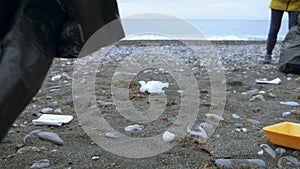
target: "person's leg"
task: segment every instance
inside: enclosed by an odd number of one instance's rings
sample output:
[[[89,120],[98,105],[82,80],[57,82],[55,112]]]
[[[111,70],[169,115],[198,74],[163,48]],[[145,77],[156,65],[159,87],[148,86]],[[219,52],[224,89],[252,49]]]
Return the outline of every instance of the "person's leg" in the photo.
[[[29,0],[18,10],[19,14],[13,26],[2,40],[0,44],[0,108],[0,143],[14,121],[31,100],[40,88],[48,70],[56,53],[57,49],[57,40],[65,14],[55,0],[39,1],[41,0]]]
[[[272,9],[271,12],[271,19],[269,31],[267,42],[267,48],[266,46],[267,51],[267,55],[271,55],[277,40],[277,36],[280,29],[282,18],[284,12],[282,11]]]
[[[295,25],[296,25],[297,21],[297,12],[295,11],[290,11],[289,13],[288,11],[289,17],[289,29]]]

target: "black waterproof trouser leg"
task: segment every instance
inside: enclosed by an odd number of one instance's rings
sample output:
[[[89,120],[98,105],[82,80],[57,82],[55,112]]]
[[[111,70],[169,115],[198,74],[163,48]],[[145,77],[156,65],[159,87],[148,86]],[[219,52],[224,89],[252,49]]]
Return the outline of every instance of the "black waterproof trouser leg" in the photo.
[[[267,54],[267,55],[271,55],[277,40],[277,36],[281,26],[282,19],[284,12],[284,11],[277,10],[271,9],[271,19],[269,31],[267,42],[267,48],[266,46]],[[290,11],[288,12],[289,16],[289,28],[290,28],[296,24],[296,13],[298,12]]]
[[[3,35],[1,40],[0,47],[0,141],[2,140],[13,122],[27,105],[38,91],[41,86],[44,79],[55,55],[57,50],[57,36],[60,32],[65,13],[61,9],[56,0],[49,0],[45,1],[37,0],[24,0],[19,3],[15,0],[13,4],[18,6],[17,12],[15,14],[7,15],[2,14],[0,17],[12,16],[9,18],[5,18],[7,23],[12,23],[9,30],[0,28]],[[12,6],[1,6],[1,9],[8,8]],[[1,0],[0,4],[5,4],[5,0]]]

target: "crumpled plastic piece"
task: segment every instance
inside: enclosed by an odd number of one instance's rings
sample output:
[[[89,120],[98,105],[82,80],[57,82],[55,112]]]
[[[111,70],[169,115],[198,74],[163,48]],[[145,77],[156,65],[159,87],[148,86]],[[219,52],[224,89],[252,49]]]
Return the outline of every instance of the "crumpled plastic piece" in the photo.
[[[140,92],[144,92],[148,91],[150,93],[164,93],[163,88],[165,88],[169,87],[169,83],[168,82],[164,83],[159,81],[149,81],[147,82],[143,81],[139,81],[140,86],[141,84],[140,91]]]
[[[69,115],[63,115],[47,114],[43,114],[43,115],[38,118],[39,119],[32,120],[33,125],[46,125],[61,126],[63,124],[69,123],[73,118],[73,116]]]
[[[278,84],[282,81],[280,80],[282,79],[276,78],[272,80],[262,79],[257,79],[255,82],[255,83],[260,84]]]

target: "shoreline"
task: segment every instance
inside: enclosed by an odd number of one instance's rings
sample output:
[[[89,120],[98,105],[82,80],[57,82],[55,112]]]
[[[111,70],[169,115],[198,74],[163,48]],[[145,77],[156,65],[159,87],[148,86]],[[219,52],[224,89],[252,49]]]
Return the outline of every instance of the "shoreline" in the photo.
[[[139,43],[147,43],[147,45],[150,45],[159,43],[159,45],[175,45],[179,43],[177,42],[187,42],[187,43],[196,45],[202,42],[203,43],[210,43],[218,45],[242,45],[261,44],[266,44],[267,41],[265,40],[121,40],[118,45],[139,45]],[[276,44],[276,45],[281,44],[282,44],[283,41],[278,40]]]

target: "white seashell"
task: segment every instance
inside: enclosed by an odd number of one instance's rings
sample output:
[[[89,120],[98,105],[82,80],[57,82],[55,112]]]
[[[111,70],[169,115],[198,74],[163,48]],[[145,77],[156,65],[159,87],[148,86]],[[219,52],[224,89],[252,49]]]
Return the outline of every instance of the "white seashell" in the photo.
[[[163,136],[163,140],[166,142],[170,142],[174,140],[176,136],[176,135],[168,131],[164,132]]]

